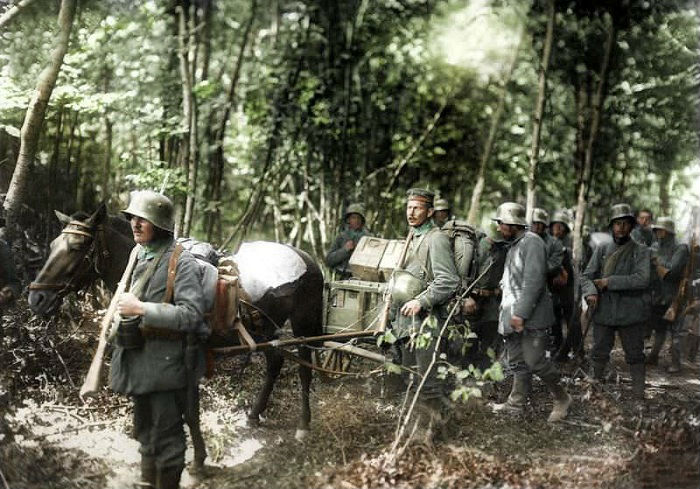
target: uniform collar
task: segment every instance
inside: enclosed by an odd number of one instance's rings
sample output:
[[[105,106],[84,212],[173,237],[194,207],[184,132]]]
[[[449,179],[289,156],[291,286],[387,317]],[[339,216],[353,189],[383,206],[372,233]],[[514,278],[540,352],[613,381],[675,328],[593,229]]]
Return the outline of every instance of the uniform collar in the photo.
[[[145,259],[150,260],[154,258],[158,253],[171,244],[172,240],[171,238],[166,238],[164,239],[158,240],[150,242],[142,246],[142,248],[139,252],[138,259],[141,260]]]
[[[413,228],[413,230],[414,236],[418,237],[426,233],[436,226],[432,220],[433,219],[428,219],[421,225]]]

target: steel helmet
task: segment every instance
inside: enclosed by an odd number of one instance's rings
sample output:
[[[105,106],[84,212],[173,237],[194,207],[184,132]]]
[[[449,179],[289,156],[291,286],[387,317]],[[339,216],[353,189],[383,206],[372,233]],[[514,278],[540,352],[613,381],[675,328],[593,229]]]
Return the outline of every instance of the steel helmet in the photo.
[[[364,205],[360,203],[354,203],[347,206],[344,216],[345,220],[351,214],[356,214],[360,215],[364,222],[365,219],[365,212]]]
[[[557,210],[550,221],[550,225],[558,222],[564,225],[569,232],[571,231],[571,227],[570,220],[568,214],[565,210]]]
[[[625,203],[620,203],[618,204],[614,204],[611,208],[611,215],[609,223],[611,225],[614,220],[626,218],[633,222],[635,221],[635,217],[629,205]]]
[[[511,225],[527,226],[525,207],[515,202],[507,202],[500,205],[497,210],[496,215],[492,220],[501,223]]]
[[[441,198],[437,198],[439,199],[436,199],[433,206],[436,211],[449,211],[450,207],[449,203],[447,199]]]
[[[651,225],[652,230],[661,229],[665,230],[671,234],[675,234],[675,223],[672,218],[664,216],[666,217],[658,217],[655,223]]]
[[[549,216],[547,211],[541,208],[534,208],[532,214],[531,222],[534,223],[538,222],[543,224],[548,227],[549,223]]]
[[[166,231],[173,232],[174,228],[174,207],[172,201],[166,196],[156,192],[148,190],[131,191],[129,206],[121,212],[129,218],[132,216],[140,217],[149,221],[155,226]]]

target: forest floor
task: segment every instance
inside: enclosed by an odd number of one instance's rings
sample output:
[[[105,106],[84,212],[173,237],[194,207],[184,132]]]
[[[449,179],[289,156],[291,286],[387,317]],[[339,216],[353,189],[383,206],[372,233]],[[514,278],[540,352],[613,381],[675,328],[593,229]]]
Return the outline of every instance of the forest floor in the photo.
[[[366,376],[329,381],[313,380],[311,433],[303,443],[293,437],[299,413],[299,385],[296,366],[286,363],[260,428],[246,425],[246,413],[263,380],[264,359],[256,354],[242,375],[243,356],[218,362],[216,376],[205,383],[202,390],[202,423],[209,454],[206,478],[193,478],[186,469],[182,482],[183,488],[330,488],[391,487],[410,488],[575,487],[626,488],[653,487],[698,488],[700,484],[700,370],[687,362],[679,375],[669,376],[661,366],[648,369],[646,406],[640,411],[630,399],[629,376],[620,348],[614,351],[612,380],[602,385],[590,385],[583,373],[586,366],[572,361],[562,367],[565,383],[574,400],[569,417],[562,423],[548,424],[546,420],[552,400],[543,385],[536,380],[532,398],[522,419],[493,413],[489,404],[505,400],[510,381],[499,382],[484,398],[455,406],[447,430],[432,444],[414,439],[398,458],[392,459],[391,448],[403,398],[383,396],[384,376],[369,373],[378,366],[355,361]],[[138,444],[128,436],[131,423],[130,401],[106,391],[82,404],[77,393],[96,343],[98,312],[87,301],[72,301],[51,321],[38,320],[19,304],[3,315],[0,351],[0,489],[69,488],[131,488],[138,480],[139,464]]]

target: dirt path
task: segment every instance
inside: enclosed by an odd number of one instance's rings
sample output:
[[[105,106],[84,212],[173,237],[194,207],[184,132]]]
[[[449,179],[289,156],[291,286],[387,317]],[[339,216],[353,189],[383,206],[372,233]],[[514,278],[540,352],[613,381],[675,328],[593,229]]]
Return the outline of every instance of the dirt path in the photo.
[[[700,483],[700,463],[698,446],[700,370],[686,363],[682,375],[668,376],[661,367],[649,369],[646,408],[640,413],[630,400],[629,378],[619,350],[615,350],[612,380],[604,385],[592,385],[583,378],[581,365],[566,365],[564,379],[575,400],[568,420],[552,426],[545,421],[552,400],[538,381],[524,417],[517,419],[491,413],[489,403],[504,400],[509,387],[508,380],[496,386],[487,398],[455,407],[447,432],[435,444],[412,443],[398,460],[389,464],[388,455],[402,400],[381,398],[381,376],[330,382],[314,381],[312,436],[301,444],[293,439],[299,409],[297,368],[286,365],[261,427],[247,427],[245,413],[262,381],[263,359],[255,358],[243,377],[239,375],[240,357],[219,365],[220,374],[204,385],[202,423],[209,451],[208,478],[197,480],[186,473],[183,479],[184,488],[417,487],[695,487]],[[136,482],[139,458],[136,443],[129,437],[131,406],[126,399],[106,393],[84,405],[77,398],[71,382],[78,383],[87,361],[71,352],[91,341],[77,337],[69,340],[59,328],[34,338],[35,366],[10,361],[7,348],[13,349],[15,329],[8,327],[4,340],[5,382],[13,375],[14,393],[4,398],[5,419],[0,410],[0,488],[124,488]],[[22,327],[25,340],[32,326],[31,321]],[[26,385],[21,393],[16,389],[18,378]],[[3,390],[0,386],[0,409],[3,405]]]

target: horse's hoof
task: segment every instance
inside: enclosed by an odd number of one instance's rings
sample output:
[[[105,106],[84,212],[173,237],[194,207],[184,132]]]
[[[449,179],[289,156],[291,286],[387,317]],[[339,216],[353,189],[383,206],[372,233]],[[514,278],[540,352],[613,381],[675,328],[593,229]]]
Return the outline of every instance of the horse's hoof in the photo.
[[[301,429],[297,429],[295,435],[295,440],[300,442],[304,441],[307,437],[309,433],[309,430]]]

